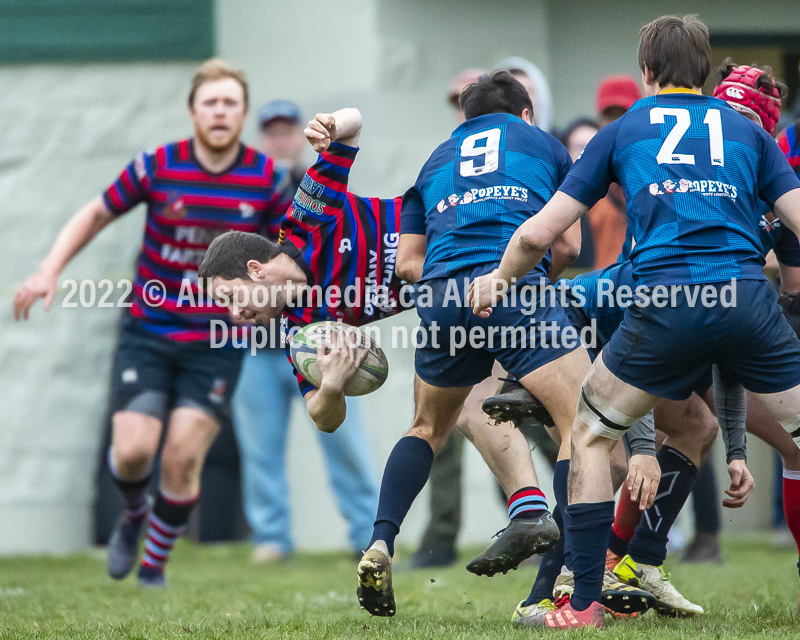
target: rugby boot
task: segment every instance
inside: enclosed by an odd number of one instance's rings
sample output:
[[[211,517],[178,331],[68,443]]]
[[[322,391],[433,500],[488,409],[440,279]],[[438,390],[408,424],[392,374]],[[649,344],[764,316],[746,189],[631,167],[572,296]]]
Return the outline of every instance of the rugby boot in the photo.
[[[543,553],[552,547],[559,538],[559,530],[550,513],[545,511],[540,517],[528,519],[518,518],[512,519],[508,526],[496,534],[497,540],[486,550],[467,565],[467,571],[477,575],[493,576],[498,573],[505,573],[518,567],[520,563],[533,555]]]
[[[357,596],[361,607],[373,616],[390,617],[395,615],[396,607],[392,583],[391,558],[379,549],[373,547],[364,554],[357,568],[358,579]]]

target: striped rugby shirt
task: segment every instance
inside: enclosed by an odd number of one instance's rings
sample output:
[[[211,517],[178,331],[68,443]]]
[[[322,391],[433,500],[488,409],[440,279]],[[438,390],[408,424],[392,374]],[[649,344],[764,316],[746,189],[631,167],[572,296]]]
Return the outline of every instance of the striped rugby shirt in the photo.
[[[395,261],[400,229],[401,197],[386,199],[361,197],[347,191],[349,174],[358,149],[333,142],[328,150],[319,155],[317,162],[308,170],[282,223],[280,248],[303,270],[312,293],[303,300],[307,307],[289,306],[283,311],[287,326],[294,327],[327,320],[359,326],[387,317],[412,306],[409,296],[400,297],[402,283],[395,273]],[[314,387],[295,371],[303,395]]]
[[[146,330],[176,341],[210,341],[210,321],[216,319],[229,323],[227,311],[204,294],[198,295],[197,271],[209,245],[217,236],[231,230],[261,233],[273,237],[278,234],[281,217],[290,205],[291,195],[287,172],[276,167],[270,158],[242,144],[235,160],[226,171],[211,174],[195,158],[192,139],[185,139],[138,155],[103,194],[105,205],[112,214],[120,216],[142,201],[147,204],[146,223],[141,251],[138,255],[131,316]],[[149,306],[142,293],[146,283],[153,280],[160,282],[166,294],[162,304]],[[231,331],[242,329],[228,325]]]

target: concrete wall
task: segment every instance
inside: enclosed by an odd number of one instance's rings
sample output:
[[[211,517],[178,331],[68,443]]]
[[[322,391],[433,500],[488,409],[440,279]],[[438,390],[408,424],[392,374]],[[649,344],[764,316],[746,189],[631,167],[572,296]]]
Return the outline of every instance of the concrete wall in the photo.
[[[0,285],[0,487],[0,552],[66,551],[83,548],[89,541],[92,483],[106,402],[110,357],[117,316],[116,309],[61,309],[62,294],[48,315],[39,303],[28,323],[13,323],[11,305],[14,288],[36,269],[64,223],[81,206],[105,188],[139,150],[189,133],[184,98],[193,64],[147,65],[25,65],[0,68],[0,117],[5,124],[0,133],[0,201],[2,273]],[[142,238],[143,216],[139,209],[110,227],[65,271],[64,278],[118,279],[131,277],[134,257]]]
[[[88,540],[93,476],[105,405],[116,310],[56,308],[48,315],[38,306],[28,324],[13,324],[10,309],[14,289],[38,265],[62,225],[75,210],[105,187],[137,151],[189,133],[184,101],[193,64],[70,65],[0,66],[0,223],[0,262],[0,498],[0,552],[68,551],[84,547]],[[278,96],[296,99],[308,114],[354,104],[366,117],[362,148],[351,182],[356,191],[387,197],[404,192],[433,148],[449,134],[454,124],[445,98],[448,79],[464,67],[492,65],[511,54],[528,57],[549,76],[555,96],[555,123],[562,125],[575,116],[591,112],[597,81],[608,72],[637,73],[635,53],[639,26],[666,10],[680,14],[696,8],[692,3],[609,0],[530,1],[422,0],[219,0],[217,22],[219,54],[246,68],[251,81],[254,106]],[[321,503],[314,492],[327,485],[315,436],[299,405],[293,419],[289,464],[296,513],[295,526],[300,547],[340,547],[346,536],[329,492]],[[363,400],[378,475],[391,448],[411,418],[411,351],[389,352],[392,375],[384,390]],[[117,279],[130,276],[144,218],[139,210],[105,231],[68,269],[64,278]],[[800,4],[777,1],[758,6],[739,0],[703,3],[701,15],[715,31],[782,31],[785,24],[800,24]],[[464,541],[483,542],[505,521],[489,473],[473,449],[468,447]],[[760,527],[767,522],[770,467],[766,450],[753,448],[759,472],[758,502],[735,514],[735,526]],[[400,541],[413,545],[427,508],[424,498],[413,509]],[[253,141],[256,127],[251,118],[245,134]],[[413,327],[413,314],[397,321]],[[542,485],[549,488],[549,476],[542,474]]]

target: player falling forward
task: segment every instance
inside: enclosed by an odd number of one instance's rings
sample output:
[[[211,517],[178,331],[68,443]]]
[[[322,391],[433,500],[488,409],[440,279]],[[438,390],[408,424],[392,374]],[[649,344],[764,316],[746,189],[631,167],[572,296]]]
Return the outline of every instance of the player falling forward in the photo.
[[[200,268],[200,277],[211,280],[213,294],[228,307],[233,318],[267,324],[283,314],[292,327],[325,320],[342,321],[359,327],[411,307],[410,292],[393,272],[398,240],[401,199],[362,198],[346,191],[349,173],[356,155],[362,115],[355,109],[344,109],[331,114],[320,114],[310,122],[305,134],[320,155],[316,164],[310,168],[284,221],[279,246],[253,234],[231,232],[213,241]],[[480,411],[482,400],[496,392],[499,384],[492,379],[475,389],[458,421],[510,497],[509,514],[512,524],[484,556],[496,571],[508,571],[534,553],[541,552],[558,537],[557,528],[548,520],[544,498],[534,487],[538,484],[525,437],[509,424],[494,428]],[[298,382],[310,415],[320,430],[332,432],[343,422],[346,412],[343,389],[348,379],[355,374],[361,357],[345,344],[336,342],[328,353],[321,347],[316,358],[323,379],[318,390],[298,374]],[[388,596],[380,609],[387,616],[394,613],[393,598]],[[308,286],[318,286],[322,294],[311,299],[303,294]],[[335,299],[327,294],[335,285],[341,293]],[[347,286],[355,289],[353,297],[342,295]],[[534,511],[542,517],[531,520],[527,515]]]
[[[149,515],[147,539],[138,578],[141,585],[164,587],[164,568],[177,538],[184,532],[191,511],[198,499],[204,458],[229,410],[243,354],[231,347],[211,349],[211,320],[225,320],[225,311],[198,294],[196,270],[211,240],[232,228],[257,232],[282,217],[292,195],[282,192],[286,172],[276,170],[271,159],[239,142],[248,107],[248,88],[242,73],[215,59],[202,64],[194,78],[188,100],[195,136],[139,155],[106,191],[82,208],[65,226],[39,270],[19,289],[14,302],[15,318],[26,317],[37,299],[45,298],[45,310],[50,310],[61,271],[104,227],[141,202],[147,203],[147,222],[135,280],[133,306],[123,322],[113,368],[113,436],[108,458],[112,475],[124,498],[125,507],[108,543],[108,572],[113,579],[123,579],[136,564],[140,531]],[[152,509],[145,494],[164,429],[160,483]],[[197,302],[180,304],[181,297]]]
[[[757,395],[794,439],[800,441],[800,343],[775,303],[776,296],[764,276],[757,215],[760,201],[764,201],[793,232],[800,230],[800,184],[774,140],[761,127],[741,117],[724,102],[699,93],[710,69],[710,49],[706,26],[691,16],[682,19],[663,16],[642,28],[638,56],[648,97],[636,103],[627,114],[598,133],[548,205],[515,234],[498,270],[474,281],[470,295],[477,315],[488,316],[510,279],[523,275],[541,259],[553,237],[576,222],[605,192],[613,179],[623,186],[636,245],[630,254],[637,282],[651,288],[650,304],[628,307],[622,324],[592,366],[582,388],[580,405],[573,429],[573,464],[570,472],[568,543],[572,548],[575,588],[570,604],[558,611],[540,615],[536,623],[548,627],[603,626],[603,608],[599,603],[607,541],[614,513],[607,455],[617,439],[661,397],[684,400],[712,364],[717,364],[726,379],[738,381]],[[670,192],[649,187],[668,179],[681,187]],[[698,307],[689,302],[703,290],[709,302]],[[723,287],[734,287],[737,301],[724,298]],[[667,290],[667,307],[663,303],[660,286]]]

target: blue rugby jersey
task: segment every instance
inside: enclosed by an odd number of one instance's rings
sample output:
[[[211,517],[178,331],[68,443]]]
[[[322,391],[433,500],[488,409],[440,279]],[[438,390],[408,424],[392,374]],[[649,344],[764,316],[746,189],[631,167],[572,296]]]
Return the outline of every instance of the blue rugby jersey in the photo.
[[[626,196],[630,232],[634,241],[630,256],[637,281],[646,285],[667,284],[697,284],[737,279],[764,279],[759,224],[762,201],[771,206],[778,197],[800,185],[777,144],[761,127],[740,115],[725,102],[687,90],[663,90],[659,95],[638,100],[624,116],[605,127],[592,139],[559,189],[590,207],[606,194],[610,181],[618,181]]]
[[[572,162],[564,146],[550,135],[512,115],[498,113],[472,118],[456,128],[451,137],[437,148],[423,167],[416,182],[403,197],[401,233],[427,235],[427,252],[421,281],[449,276],[464,269],[500,261],[510,239],[519,226],[540,210],[553,195],[569,170]],[[549,253],[536,269],[544,277],[549,267]]]
[[[160,147],[153,151],[141,153],[124,169],[119,177],[103,194],[105,205],[112,214],[120,216],[142,201],[148,205],[142,249],[138,257],[131,314],[146,330],[176,341],[207,341],[210,337],[210,323],[212,319],[229,322],[227,311],[198,289],[197,271],[211,241],[227,231],[234,230],[276,234],[277,224],[290,204],[291,196],[286,172],[276,168],[270,158],[242,144],[233,165],[221,173],[210,173],[198,162],[194,154],[192,141],[187,139]],[[144,295],[144,284],[155,279],[163,288],[164,297],[157,305],[147,304]],[[229,325],[232,332],[246,329]]]
[[[320,286],[303,301],[307,306],[287,307],[283,312],[288,327],[302,326],[319,321],[340,321],[357,327],[387,317],[412,306],[411,299],[405,300],[400,294],[402,283],[395,273],[396,254],[399,237],[401,198],[387,199],[361,197],[347,191],[349,174],[358,149],[333,142],[305,175],[295,196],[292,206],[283,219],[280,234],[280,249],[295,261],[305,273],[309,287]],[[315,388],[295,370],[302,395]]]

